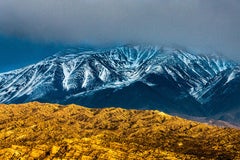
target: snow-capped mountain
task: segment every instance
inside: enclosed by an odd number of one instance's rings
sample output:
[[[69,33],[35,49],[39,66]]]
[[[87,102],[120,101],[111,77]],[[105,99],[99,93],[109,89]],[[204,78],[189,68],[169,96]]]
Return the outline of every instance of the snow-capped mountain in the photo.
[[[91,107],[101,107],[116,106],[132,108],[140,108],[157,109],[172,113],[177,113],[195,116],[214,116],[221,115],[218,119],[230,119],[223,113],[238,111],[233,113],[240,113],[240,67],[237,63],[214,56],[198,55],[186,50],[166,47],[140,46],[133,46],[127,45],[119,47],[108,49],[95,50],[71,49],[63,51],[38,63],[13,71],[0,74],[0,103],[20,103],[32,101],[50,102],[67,104],[74,103]],[[229,118],[232,119],[240,119],[240,115],[232,117],[232,113]]]

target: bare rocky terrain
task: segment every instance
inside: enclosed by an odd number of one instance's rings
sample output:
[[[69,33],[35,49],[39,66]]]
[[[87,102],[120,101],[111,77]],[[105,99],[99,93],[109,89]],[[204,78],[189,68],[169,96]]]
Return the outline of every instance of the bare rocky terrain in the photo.
[[[22,104],[0,105],[0,159],[82,159],[86,160],[95,159],[139,159],[167,159],[171,160],[178,159],[240,159],[240,130],[232,128],[222,128],[183,119],[175,116],[171,116],[159,111],[151,110],[128,110],[117,108],[92,109],[74,105],[63,106],[56,104],[48,104],[33,102],[32,103]]]

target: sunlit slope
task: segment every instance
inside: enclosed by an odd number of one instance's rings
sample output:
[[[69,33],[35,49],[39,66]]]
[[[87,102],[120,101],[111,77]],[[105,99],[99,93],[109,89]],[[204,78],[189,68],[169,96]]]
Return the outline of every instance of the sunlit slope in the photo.
[[[55,104],[43,104],[35,102],[31,103],[14,105],[0,105],[0,159],[17,159],[21,157],[27,159],[52,159],[56,158],[77,159],[185,159],[240,159],[240,130],[228,128],[219,128],[199,123],[168,115],[159,111],[143,110],[127,110],[119,108],[91,109],[75,105],[62,106]]]

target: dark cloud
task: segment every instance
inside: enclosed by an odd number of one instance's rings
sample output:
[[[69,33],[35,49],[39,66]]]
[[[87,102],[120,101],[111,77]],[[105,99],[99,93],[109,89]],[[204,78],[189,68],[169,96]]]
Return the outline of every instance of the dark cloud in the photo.
[[[240,1],[238,0],[60,0],[7,0],[0,2],[0,32],[9,35],[28,38],[34,40],[51,42],[74,43],[78,44],[85,43],[95,45],[102,45],[120,43],[146,43],[161,44],[170,43],[177,44],[189,47],[194,47],[205,50],[217,50],[232,58],[240,58]]]

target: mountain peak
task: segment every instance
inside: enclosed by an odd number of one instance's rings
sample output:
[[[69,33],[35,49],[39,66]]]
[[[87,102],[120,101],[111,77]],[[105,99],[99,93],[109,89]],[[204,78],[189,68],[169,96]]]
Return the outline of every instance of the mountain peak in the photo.
[[[63,51],[56,55],[40,62],[15,71],[0,74],[0,103],[20,103],[32,101],[50,102],[67,104],[71,103],[75,103],[92,107],[115,106],[137,108],[158,108],[170,113],[181,112],[181,114],[186,114],[206,116],[210,114],[220,113],[220,109],[212,109],[210,106],[226,104],[218,101],[218,96],[222,97],[222,100],[227,102],[225,94],[232,94],[236,92],[239,80],[239,75],[238,64],[222,58],[195,54],[183,49],[167,47],[132,45],[127,45],[108,49],[80,49],[76,48]],[[128,102],[132,104],[129,107]],[[195,106],[194,110],[191,106]],[[121,100],[126,98],[126,101]],[[189,113],[189,106],[191,111]],[[236,86],[231,88],[232,85]]]

